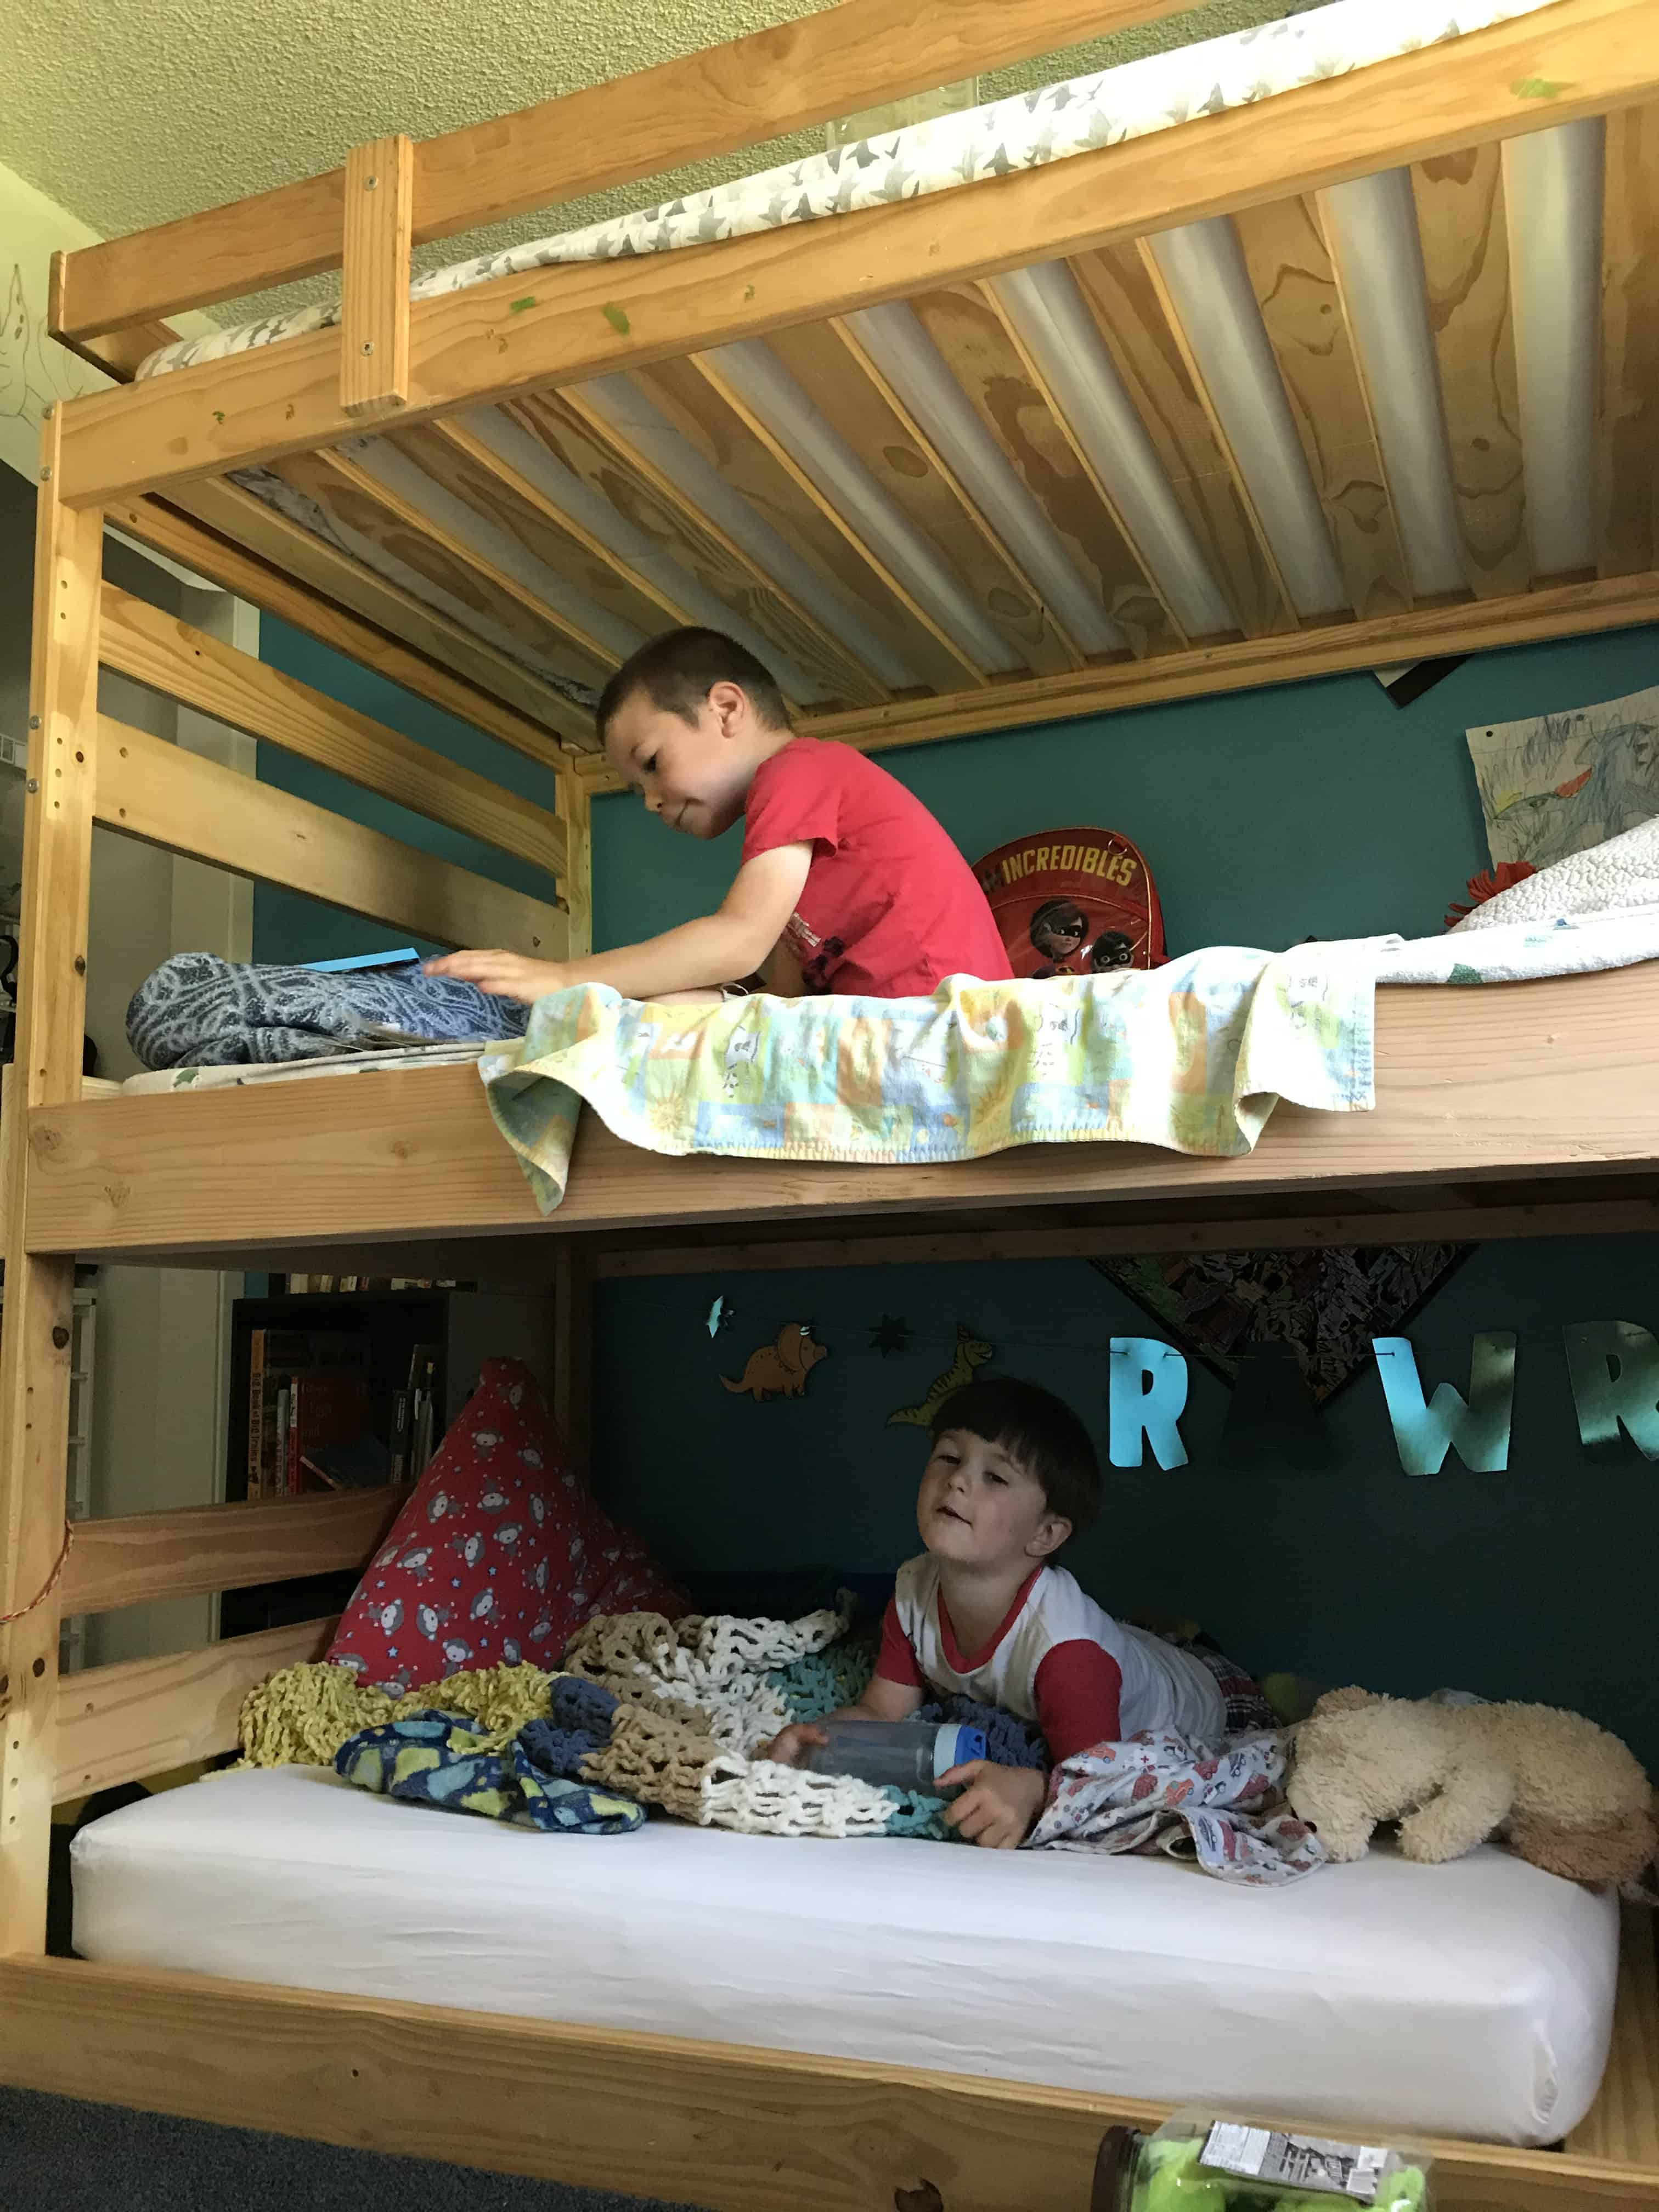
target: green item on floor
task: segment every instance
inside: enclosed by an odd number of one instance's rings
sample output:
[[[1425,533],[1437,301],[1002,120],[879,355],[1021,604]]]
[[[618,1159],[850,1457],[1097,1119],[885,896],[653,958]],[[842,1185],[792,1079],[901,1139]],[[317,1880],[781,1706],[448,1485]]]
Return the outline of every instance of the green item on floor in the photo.
[[[1352,2139],[1339,2142],[1300,2129],[1228,2119],[1188,2112],[1177,2114],[1149,2137],[1123,2127],[1111,2130],[1103,2143],[1096,2203],[1101,2212],[1336,2212],[1339,2207],[1370,2206],[1372,2212],[1430,2212],[1428,2161],[1419,2152]]]

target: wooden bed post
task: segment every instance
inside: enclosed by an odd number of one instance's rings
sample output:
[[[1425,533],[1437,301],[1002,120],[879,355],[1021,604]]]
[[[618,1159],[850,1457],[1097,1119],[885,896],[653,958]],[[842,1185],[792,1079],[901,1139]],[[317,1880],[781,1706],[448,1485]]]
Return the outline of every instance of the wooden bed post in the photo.
[[[580,1469],[589,1467],[592,1444],[592,1334],[593,1261],[586,1241],[567,1237],[558,1240],[553,1284],[552,1412],[574,1464]],[[559,883],[561,900],[568,913],[568,958],[580,958],[592,951],[592,876],[591,799],[573,753],[567,751],[558,770],[557,813],[566,832],[568,856],[567,872]]]
[[[560,896],[568,917],[568,959],[581,958],[592,951],[592,875],[591,799],[587,785],[578,772],[575,754],[567,750],[558,770],[556,812],[566,830],[568,856],[567,872],[559,883]]]
[[[586,1240],[566,1236],[558,1240],[552,1288],[552,1414],[574,1468],[583,1472],[590,1467],[592,1447],[592,1309],[594,1275],[593,1264]]]
[[[0,1952],[38,1952],[44,1947],[60,1600],[56,1579],[68,1539],[64,1516],[74,1259],[31,1257],[27,1247],[27,1109],[80,1097],[97,725],[98,633],[103,514],[60,503],[58,465],[61,410],[53,410],[43,438],[38,514],[26,817],[15,1058],[3,1130],[8,1196],[4,1328],[0,1333],[0,1615],[18,1615],[0,1628]]]

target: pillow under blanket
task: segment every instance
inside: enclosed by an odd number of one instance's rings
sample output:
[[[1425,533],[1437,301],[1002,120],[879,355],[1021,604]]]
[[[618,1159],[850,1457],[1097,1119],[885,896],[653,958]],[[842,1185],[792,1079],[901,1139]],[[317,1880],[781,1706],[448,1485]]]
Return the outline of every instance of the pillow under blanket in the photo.
[[[1478,905],[1455,927],[1459,934],[1526,922],[1553,923],[1557,920],[1584,915],[1659,906],[1659,819],[1644,823],[1594,846],[1570,854]]]
[[[530,1009],[524,1005],[485,993],[471,983],[422,975],[418,961],[356,972],[322,972],[301,966],[237,964],[203,952],[170,957],[140,985],[127,1010],[129,1046],[146,1068],[279,1063],[329,1056],[374,1045],[497,1041],[523,1035]]]

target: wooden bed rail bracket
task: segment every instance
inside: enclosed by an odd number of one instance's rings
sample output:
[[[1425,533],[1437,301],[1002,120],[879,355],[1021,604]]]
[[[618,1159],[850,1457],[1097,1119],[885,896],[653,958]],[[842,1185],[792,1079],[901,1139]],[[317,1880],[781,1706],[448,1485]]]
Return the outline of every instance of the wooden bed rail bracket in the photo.
[[[340,401],[343,413],[362,420],[391,414],[408,404],[410,396],[410,283],[415,171],[413,141],[400,133],[365,143],[350,151],[345,167]]]
[[[48,330],[57,341],[88,364],[122,385],[133,380],[141,364],[151,354],[185,335],[160,318],[140,322],[111,333],[70,334],[64,329],[69,285],[69,254],[58,250],[51,256],[48,296]]]

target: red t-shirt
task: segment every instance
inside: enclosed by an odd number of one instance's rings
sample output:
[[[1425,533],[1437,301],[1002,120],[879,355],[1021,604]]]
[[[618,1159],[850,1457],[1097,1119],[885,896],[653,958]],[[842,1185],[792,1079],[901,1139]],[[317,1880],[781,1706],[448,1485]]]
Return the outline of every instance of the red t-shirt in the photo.
[[[848,744],[797,736],[762,764],[749,788],[743,859],[808,840],[815,850],[798,904],[782,940],[800,964],[806,991],[890,998],[930,995],[945,977],[961,973],[985,981],[1011,978],[1010,961],[987,901],[968,864],[937,820],[896,779]]]

